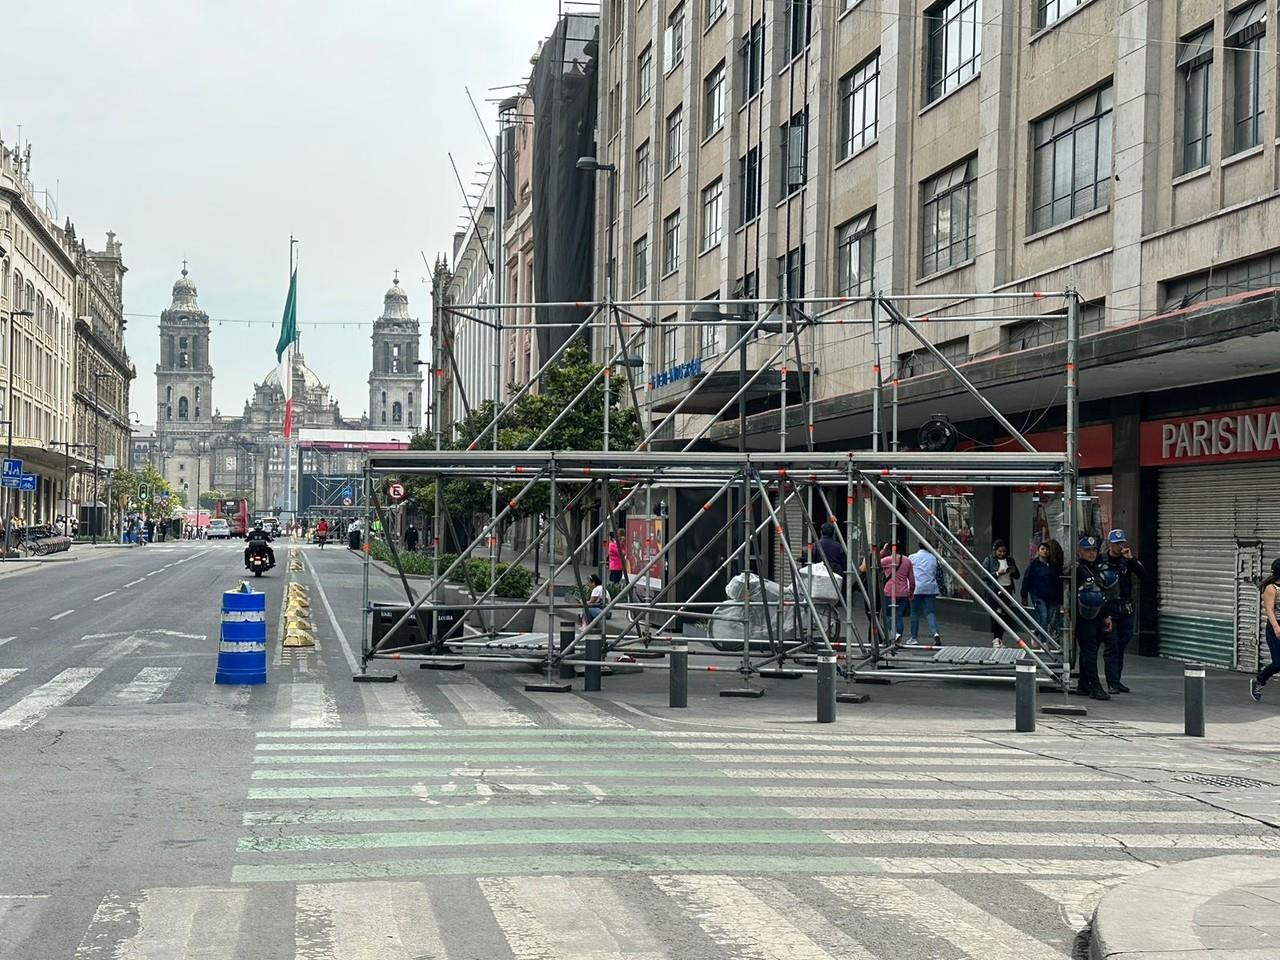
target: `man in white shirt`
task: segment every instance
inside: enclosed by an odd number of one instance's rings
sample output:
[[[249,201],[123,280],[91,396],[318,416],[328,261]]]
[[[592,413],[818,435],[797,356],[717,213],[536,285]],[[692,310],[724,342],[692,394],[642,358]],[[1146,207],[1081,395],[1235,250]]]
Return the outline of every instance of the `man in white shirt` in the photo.
[[[911,606],[911,627],[908,645],[916,645],[920,620],[923,614],[932,633],[932,642],[934,646],[940,645],[940,637],[935,605],[938,594],[942,591],[943,571],[936,556],[922,544],[918,550],[909,557],[915,574],[916,585]]]

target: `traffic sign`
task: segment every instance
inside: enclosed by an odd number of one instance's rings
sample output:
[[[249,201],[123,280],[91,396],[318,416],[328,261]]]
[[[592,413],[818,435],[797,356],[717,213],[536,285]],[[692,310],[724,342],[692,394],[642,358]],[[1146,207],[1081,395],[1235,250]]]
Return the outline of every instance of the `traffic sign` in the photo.
[[[36,475],[23,473],[20,477],[20,481],[19,490],[23,492],[34,492],[37,488],[37,479]]]
[[[387,494],[394,502],[399,502],[405,498],[406,492],[404,485],[398,482],[392,482],[387,485]]]
[[[343,489],[342,494],[343,498],[349,500],[354,497],[354,491],[352,487],[349,486]]]
[[[16,458],[5,458],[3,461],[3,472],[0,478],[3,482],[3,487],[18,488],[22,472],[23,460]]]
[[[351,497],[343,497],[343,506],[352,506],[353,501]]]

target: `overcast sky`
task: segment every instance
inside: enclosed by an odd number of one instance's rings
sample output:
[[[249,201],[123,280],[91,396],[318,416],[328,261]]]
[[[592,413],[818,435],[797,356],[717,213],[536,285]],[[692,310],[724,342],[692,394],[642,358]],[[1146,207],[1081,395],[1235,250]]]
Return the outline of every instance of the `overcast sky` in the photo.
[[[422,257],[447,251],[464,206],[447,155],[451,151],[468,186],[479,163],[492,156],[463,90],[469,86],[493,134],[495,87],[522,81],[538,44],[556,25],[556,0],[40,0],[4,4],[5,79],[0,86],[0,136],[12,146],[18,132],[33,145],[33,181],[57,197],[60,217],[73,219],[80,236],[99,249],[109,228],[124,242],[128,350],[138,370],[131,406],[148,425],[155,419],[158,320],[185,257],[212,325],[215,407],[227,415],[239,413],[252,388],[271,368],[287,282],[289,235],[300,238],[300,315],[303,354],[351,417],[366,412],[371,326],[397,267],[426,337],[430,306]]]

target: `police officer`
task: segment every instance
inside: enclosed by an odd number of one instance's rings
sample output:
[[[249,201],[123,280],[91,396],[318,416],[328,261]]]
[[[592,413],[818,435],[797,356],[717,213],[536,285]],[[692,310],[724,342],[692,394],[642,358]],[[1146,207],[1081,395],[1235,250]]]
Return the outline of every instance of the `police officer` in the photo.
[[[1077,694],[1099,700],[1110,700],[1110,695],[1102,686],[1098,676],[1097,661],[1100,646],[1106,633],[1111,627],[1110,618],[1105,611],[1107,600],[1098,560],[1099,539],[1086,534],[1079,539],[1077,553],[1077,580],[1075,636],[1079,661]]]
[[[1113,626],[1104,636],[1104,662],[1107,690],[1111,693],[1127,693],[1131,690],[1122,681],[1125,651],[1132,637],[1135,611],[1135,578],[1144,582],[1147,578],[1146,568],[1133,554],[1123,529],[1112,529],[1107,536],[1107,550],[1097,564],[1102,575],[1107,596],[1106,612]]]

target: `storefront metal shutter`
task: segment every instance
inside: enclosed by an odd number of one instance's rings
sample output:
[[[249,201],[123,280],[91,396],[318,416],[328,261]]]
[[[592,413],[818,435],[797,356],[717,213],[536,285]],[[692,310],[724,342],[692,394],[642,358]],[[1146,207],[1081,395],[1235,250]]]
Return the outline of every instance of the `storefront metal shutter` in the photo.
[[[1159,577],[1158,616],[1159,652],[1163,656],[1228,668],[1248,668],[1251,657],[1237,656],[1235,639],[1238,591],[1237,572],[1238,544],[1260,541],[1267,568],[1280,549],[1280,463],[1255,463],[1166,469],[1159,479]]]

